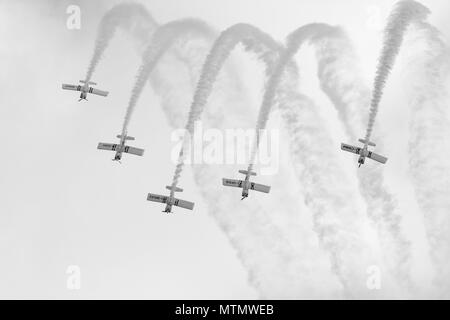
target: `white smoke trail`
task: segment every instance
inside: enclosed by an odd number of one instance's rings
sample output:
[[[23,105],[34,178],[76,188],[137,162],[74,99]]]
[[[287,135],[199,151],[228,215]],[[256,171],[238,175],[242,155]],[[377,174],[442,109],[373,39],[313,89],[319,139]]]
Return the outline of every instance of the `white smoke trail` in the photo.
[[[365,138],[365,146],[367,147],[370,140],[383,91],[390,72],[393,67],[403,41],[404,35],[406,30],[411,23],[424,21],[429,13],[428,9],[419,3],[412,0],[405,0],[397,3],[390,15],[384,31],[384,37],[382,51],[378,63],[372,91],[372,97],[370,105],[370,113]]]
[[[269,218],[266,205],[255,203],[242,203],[233,210],[229,210],[231,203],[235,202],[231,193],[223,192],[218,182],[222,176],[223,172],[219,172],[214,166],[193,166],[195,178],[206,201],[210,212],[227,235],[249,272],[251,282],[264,298],[315,298],[337,297],[339,285],[330,275],[320,249],[309,243],[305,243],[305,236],[308,232],[303,225],[298,228],[300,241],[296,240],[296,243],[288,242],[284,233]],[[236,38],[239,30],[246,29],[245,35],[240,35],[241,40],[246,44],[246,49],[255,53],[265,62],[267,74],[272,69],[277,57],[280,46],[269,37],[253,27],[240,25],[231,35]],[[227,109],[217,107],[204,115],[206,121],[215,126],[220,123],[224,127],[239,127],[239,122],[244,120],[242,108],[247,105],[242,92],[237,94],[238,102],[226,103]],[[175,102],[170,103],[173,91],[164,86],[160,87],[161,82],[154,81],[155,90],[163,96],[163,100],[169,102],[164,109],[168,115],[171,122],[177,122],[171,109],[178,108]],[[289,202],[289,210],[295,210],[297,206],[294,199],[290,199],[289,195],[284,195],[283,200]],[[227,48],[232,49],[239,40],[235,38],[232,43],[227,42]],[[221,55],[220,59],[210,59],[223,63],[227,55]],[[277,210],[281,205],[276,201],[273,210]],[[279,212],[280,215],[286,215],[286,212]],[[292,222],[289,226],[297,228]],[[312,276],[313,272],[321,276]],[[309,255],[311,249],[314,254]]]
[[[355,208],[356,204],[352,195],[355,191],[349,188],[346,194],[342,194],[342,190],[330,183],[333,179],[325,181],[323,177],[336,177],[345,175],[333,157],[326,153],[333,149],[332,143],[323,125],[323,121],[314,109],[314,103],[306,97],[295,94],[296,86],[291,84],[285,73],[288,65],[303,44],[309,42],[316,46],[324,39],[336,37],[341,31],[337,28],[324,24],[310,24],[297,29],[288,36],[286,48],[278,62],[266,88],[256,127],[260,129],[265,128],[270,112],[278,97],[280,105],[284,110],[283,114],[288,124],[291,140],[291,148],[300,180],[304,186],[304,191],[308,200],[308,207],[312,210],[315,230],[324,248],[329,252],[334,272],[338,277],[344,287],[347,295],[352,295],[359,291],[363,295],[367,293],[366,288],[362,287],[365,269],[362,265],[349,266],[349,259],[344,258],[345,255],[352,254],[344,244],[360,246],[357,251],[361,256],[356,255],[352,258],[367,263],[371,260],[363,257],[363,249],[367,245],[359,231],[363,223],[357,223],[359,214]],[[339,218],[351,217],[352,223],[340,226]],[[317,159],[324,161],[331,159],[322,168],[317,166]],[[329,208],[323,205],[328,202],[334,203]],[[329,172],[324,168],[332,168],[337,167]],[[314,139],[314,143],[310,143],[308,139]],[[340,233],[341,228],[347,232]],[[253,155],[255,155],[256,144]],[[332,215],[337,212],[336,216]]]
[[[377,258],[373,256],[373,251],[365,238],[365,230],[367,223],[358,210],[362,205],[355,196],[357,188],[341,168],[332,138],[325,125],[324,121],[317,111],[318,107],[309,98],[296,94],[292,95],[286,94],[279,98],[282,114],[288,125],[292,157],[298,178],[303,184],[306,204],[312,210],[314,230],[318,236],[322,247],[329,253],[333,272],[338,278],[344,288],[345,298],[374,298],[378,294],[366,288],[366,271],[369,266],[376,265]]]
[[[196,167],[194,171],[196,180],[208,204],[209,213],[215,217],[237,251],[244,265],[248,268],[251,282],[258,289],[263,298],[329,298],[337,296],[338,284],[328,275],[326,262],[322,261],[320,248],[315,248],[314,241],[305,241],[305,236],[309,231],[307,227],[301,224],[297,231],[302,241],[298,241],[294,246],[284,240],[284,234],[273,225],[273,221],[267,220],[266,207],[254,203],[250,205],[246,204],[239,210],[227,210],[234,199],[217,190],[218,172],[216,168]],[[183,90],[172,85],[155,70],[151,75],[152,84],[157,93],[163,98],[161,102],[172,125],[178,126],[179,118],[180,98]],[[241,88],[236,74],[228,65],[225,71],[231,80],[226,89],[236,90],[227,96],[228,104],[241,114],[244,106],[248,104],[245,98],[245,92],[237,91]],[[257,40],[250,37],[242,42],[247,48],[262,56],[262,60],[267,63],[271,60],[275,61],[274,50],[279,46],[268,43],[259,44]],[[230,117],[227,110],[220,108],[206,114],[208,120],[214,124],[227,122],[229,127],[237,123],[235,117]],[[203,55],[188,56],[184,50],[181,57],[191,73],[197,71],[197,65]],[[144,28],[128,28],[140,48],[149,40]],[[289,210],[298,212],[294,199],[290,199],[289,195],[284,195],[283,200],[289,202]],[[215,174],[217,179],[210,178]],[[220,206],[221,201],[227,202]],[[269,48],[260,48],[265,46]]]
[[[261,298],[310,299],[341,298],[341,287],[331,275],[327,261],[323,259],[320,248],[315,245],[301,243],[297,244],[287,241],[286,230],[276,226],[264,210],[268,209],[266,201],[259,203],[254,201],[244,202],[237,199],[236,194],[224,191],[220,185],[220,181],[224,173],[213,166],[197,166],[194,170],[194,176],[207,205],[210,212],[231,242],[243,264],[248,270],[251,284],[260,292]],[[283,197],[295,215],[299,215],[303,212],[295,211],[296,203],[289,197]],[[305,227],[290,226],[300,233],[306,232]],[[286,210],[281,210],[276,214],[287,215]],[[230,205],[234,204],[234,208],[230,211]],[[306,237],[301,233],[298,238]]]
[[[124,3],[116,5],[112,8],[103,16],[98,29],[95,45],[94,52],[91,58],[85,79],[86,81],[90,81],[95,70],[118,27],[125,26],[132,24],[139,24],[144,25],[149,34],[157,25],[147,10],[143,5],[136,3]]]
[[[122,134],[125,135],[136,105],[144,87],[148,80],[151,73],[162,55],[178,40],[182,40],[194,36],[203,38],[207,41],[212,41],[214,34],[212,28],[202,21],[195,19],[181,19],[166,24],[159,27],[154,33],[150,41],[150,43],[144,52],[142,58],[143,62],[139,69],[131,94],[125,116],[122,130]]]
[[[348,137],[355,142],[367,122],[367,115],[364,107],[370,102],[370,92],[364,83],[351,42],[343,31],[336,30],[335,36],[315,44],[315,48],[318,65],[318,75],[322,89],[334,105],[343,124]],[[397,210],[395,199],[386,189],[383,174],[379,166],[366,166],[363,171],[358,171],[360,190],[367,203],[367,214],[376,227],[386,267],[389,272],[402,288],[409,293],[414,286],[411,276],[411,267],[412,257],[410,241],[405,238],[402,229],[402,219]]]
[[[275,46],[274,50],[280,50],[280,46],[274,42],[270,36],[262,32],[258,29],[248,24],[236,24],[222,32],[214,44],[204,63],[201,75],[199,80],[197,86],[190,109],[187,122],[185,127],[187,135],[192,136],[194,128],[195,121],[199,119],[207,103],[207,100],[211,93],[217,77],[225,62],[235,46],[241,43],[252,46],[252,50],[258,52],[258,46],[264,43],[271,43]],[[180,152],[178,163],[173,177],[172,186],[176,186],[184,166],[185,156],[184,151],[187,146],[183,146]],[[258,56],[261,60],[265,61],[266,65],[271,65],[271,61],[267,60],[274,57],[265,54]],[[186,144],[189,139],[185,138]],[[270,70],[265,71],[270,73]]]
[[[275,103],[276,92],[283,77],[288,77],[288,66],[292,63],[292,59],[298,51],[301,45],[302,45],[309,41],[314,42],[324,37],[330,37],[334,30],[335,29],[325,24],[317,23],[312,23],[299,28],[288,36],[288,44],[286,48],[282,53],[279,60],[276,65],[273,73],[267,83],[255,128],[257,138],[254,144],[248,169],[248,171],[252,171],[259,146],[261,130],[265,129],[272,109]],[[292,79],[288,81],[284,80],[285,86],[289,85],[289,88],[283,88],[286,90],[296,90],[297,83],[292,81]]]
[[[410,128],[409,157],[410,170],[418,203],[424,215],[425,230],[429,241],[431,259],[436,270],[434,282],[437,289],[437,298],[449,299],[450,295],[450,271],[449,267],[450,259],[450,198],[447,193],[450,188],[450,166],[448,160],[450,156],[450,123],[448,109],[450,102],[448,92],[450,69],[450,50],[443,41],[439,32],[433,27],[426,23],[416,23],[418,42],[425,46],[420,48],[420,54],[412,63],[408,64],[408,79],[411,86],[409,90]],[[426,49],[423,55],[423,47]]]
[[[289,65],[301,46],[307,42],[315,43],[324,37],[332,37],[336,32],[336,28],[325,24],[313,23],[299,28],[288,36],[286,48],[282,53],[267,84],[262,103],[260,108],[255,130],[258,137],[261,130],[265,129],[271,110],[276,102],[277,93],[280,89],[284,91],[283,107],[295,108],[284,113],[291,136],[291,150],[294,155],[296,162],[301,161],[304,169],[311,173],[322,170],[313,162],[308,162],[308,160],[327,150],[329,140],[325,135],[318,132],[323,129],[320,124],[323,120],[317,117],[315,111],[300,110],[310,104],[309,108],[314,108],[313,103],[306,98],[295,94],[297,89],[296,82],[292,83],[287,73]],[[328,196],[330,201],[340,197],[332,195],[339,192],[328,190],[329,187],[335,187],[328,183],[321,184],[319,179],[310,180],[306,178],[304,173],[300,173],[300,180],[304,186],[304,190],[309,201],[308,206],[312,210],[314,222],[314,228],[323,246],[329,253],[334,272],[341,282],[347,294],[355,290],[351,284],[352,278],[344,269],[347,263],[343,256],[346,250],[340,246],[346,238],[338,235],[339,231],[335,226],[329,227],[332,223],[318,217],[329,215],[331,221],[337,219],[322,206]],[[350,196],[347,201],[334,201],[333,212],[345,212],[349,209],[348,204],[353,203]],[[314,143],[321,148],[316,150],[311,144],[302,144],[297,140],[304,141],[311,134],[317,135],[317,138],[324,136],[322,140],[318,140]],[[251,161],[247,170],[252,170],[259,145],[259,138],[257,138],[252,151]],[[310,121],[318,122],[315,126],[314,132],[306,130],[302,126],[309,122],[299,119],[302,115]],[[315,192],[323,192],[327,190],[326,195],[314,196]],[[320,160],[331,157],[325,154]],[[361,239],[356,238],[352,240],[362,243]],[[360,276],[364,269],[359,268]],[[301,131],[303,137],[298,136]],[[338,170],[337,174],[344,174]],[[301,151],[297,148],[302,145]],[[300,156],[300,152],[306,154]],[[298,172],[304,172],[298,168]],[[359,216],[355,212],[354,217]],[[359,273],[351,270],[357,275]]]

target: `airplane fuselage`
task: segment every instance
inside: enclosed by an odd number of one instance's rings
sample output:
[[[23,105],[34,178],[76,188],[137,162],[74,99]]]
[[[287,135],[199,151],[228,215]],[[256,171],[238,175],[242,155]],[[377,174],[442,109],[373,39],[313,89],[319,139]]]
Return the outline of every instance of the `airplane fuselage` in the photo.
[[[120,151],[116,151],[116,152],[115,156],[113,160],[116,161],[120,161],[122,156],[122,152]]]
[[[125,144],[125,140],[122,138],[121,137],[120,143],[117,147],[115,151],[117,151],[116,152],[115,156],[113,160],[116,161],[120,161],[122,156],[122,154],[124,150]]]
[[[243,187],[242,194],[242,199],[247,198],[249,194],[250,184],[251,186],[249,179],[250,179],[250,175],[246,175],[245,180],[243,182],[242,189]]]
[[[364,146],[360,151],[360,156],[358,160],[359,166],[360,166],[365,163],[365,159],[372,156],[372,151],[369,151],[367,146]]]
[[[172,205],[170,204],[166,204],[166,206],[163,212],[167,213],[171,213],[172,209]]]
[[[368,157],[370,158],[372,155],[372,151],[367,150],[367,148],[365,148],[360,151],[360,156],[358,160],[358,162],[360,165],[360,166],[365,163],[365,159]]]
[[[173,194],[171,194],[167,200],[165,210],[162,212],[171,213],[172,209],[172,206],[177,204],[178,199],[175,199]]]
[[[93,87],[89,87],[89,82],[81,86],[80,84],[80,92],[81,92],[80,96],[80,100],[87,100],[87,94],[89,93],[93,93],[94,88]],[[92,84],[94,84],[93,82]]]
[[[82,87],[80,84],[80,100],[87,100],[87,94],[89,91],[89,84],[84,84]]]
[[[360,156],[358,160],[358,162],[360,166],[365,163],[365,159],[369,154],[369,152],[367,146],[364,146],[360,151]]]

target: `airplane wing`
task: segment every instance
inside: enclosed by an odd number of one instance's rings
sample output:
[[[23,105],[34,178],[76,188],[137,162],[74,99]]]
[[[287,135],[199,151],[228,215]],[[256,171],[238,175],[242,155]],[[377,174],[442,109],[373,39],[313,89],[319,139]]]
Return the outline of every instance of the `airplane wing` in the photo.
[[[381,162],[379,163],[385,164],[388,159],[385,157],[377,154],[373,152],[369,152],[368,156],[367,157],[378,162]]]
[[[144,150],[142,149],[132,147],[128,146],[125,146],[124,151],[126,153],[134,154],[135,155],[139,156],[143,156],[144,152]]]
[[[228,186],[242,188],[243,182],[242,180],[238,180],[222,178],[224,187],[225,186]]]
[[[118,146],[117,144],[103,143],[99,143],[97,149],[104,150],[115,151]]]
[[[264,185],[255,183],[251,183],[250,185],[250,189],[253,190],[266,193],[269,193],[271,187],[269,186]]]
[[[360,154],[361,148],[353,146],[343,143],[341,143],[341,150],[342,150],[353,153],[358,154]]]
[[[78,85],[62,84],[62,89],[69,90],[77,91],[81,91],[82,86]]]
[[[89,88],[89,93],[96,94],[96,95],[105,96],[105,97],[107,96],[109,92],[100,90],[98,89],[96,89],[92,87]]]
[[[179,199],[174,198],[174,203],[172,203],[176,206],[190,210],[193,210],[194,204],[194,203],[187,201]]]
[[[165,196],[149,193],[147,197],[147,200],[150,201],[164,203],[166,203],[168,198],[169,197]]]

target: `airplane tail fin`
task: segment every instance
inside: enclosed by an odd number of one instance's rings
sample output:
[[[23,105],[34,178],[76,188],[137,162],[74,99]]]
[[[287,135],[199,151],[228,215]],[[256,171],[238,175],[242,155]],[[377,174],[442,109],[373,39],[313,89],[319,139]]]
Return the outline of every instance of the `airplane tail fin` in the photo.
[[[367,145],[375,147],[377,145],[374,143],[369,141],[368,140]],[[366,144],[366,140],[364,139],[359,139],[359,143],[360,141],[361,143]]]
[[[135,140],[135,138],[131,136],[125,135],[125,138],[123,139],[128,140]],[[117,138],[122,139],[122,135],[120,134],[121,135],[117,135]]]
[[[166,186],[166,190],[167,189],[171,191],[173,190],[175,192],[183,192],[183,189],[178,187]]]
[[[244,170],[239,170],[239,173],[246,175],[248,174],[254,176],[256,176],[256,173],[252,171],[248,172],[250,171]]]
[[[78,82],[82,83],[87,84],[85,83],[93,85],[97,85],[98,84],[92,81],[88,81],[86,82],[85,80],[81,80]]]

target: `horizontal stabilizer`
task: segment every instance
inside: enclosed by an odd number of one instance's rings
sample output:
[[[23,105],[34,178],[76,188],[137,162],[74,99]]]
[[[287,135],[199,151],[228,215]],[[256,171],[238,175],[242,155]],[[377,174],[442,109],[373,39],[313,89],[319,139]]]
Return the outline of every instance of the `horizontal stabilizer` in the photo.
[[[178,187],[166,186],[166,189],[176,192],[183,192],[183,189]]]
[[[239,170],[239,173],[246,175],[248,174],[254,176],[256,176],[256,173],[251,171],[250,172],[246,170]]]
[[[368,146],[372,146],[375,147],[376,145],[375,143],[368,141],[367,144]],[[360,142],[364,144],[366,144],[366,140],[364,139],[359,139],[359,143]]]
[[[130,136],[125,135],[125,138],[123,139],[128,140],[135,140],[135,138]],[[117,138],[122,139],[122,135],[117,135]]]
[[[88,81],[87,83],[92,85],[96,85],[98,84],[92,81]],[[86,81],[85,80],[81,80],[78,82],[82,83],[86,83]]]

